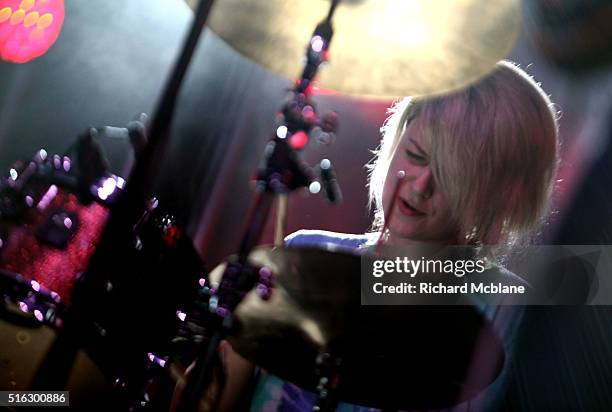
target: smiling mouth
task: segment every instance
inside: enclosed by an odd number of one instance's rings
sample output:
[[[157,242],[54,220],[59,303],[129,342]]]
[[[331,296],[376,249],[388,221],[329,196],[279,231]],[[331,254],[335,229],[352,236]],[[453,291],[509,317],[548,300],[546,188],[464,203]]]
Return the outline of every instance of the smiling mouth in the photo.
[[[400,210],[404,215],[411,216],[423,216],[426,214],[425,213],[415,208],[403,199],[400,198],[398,204]]]

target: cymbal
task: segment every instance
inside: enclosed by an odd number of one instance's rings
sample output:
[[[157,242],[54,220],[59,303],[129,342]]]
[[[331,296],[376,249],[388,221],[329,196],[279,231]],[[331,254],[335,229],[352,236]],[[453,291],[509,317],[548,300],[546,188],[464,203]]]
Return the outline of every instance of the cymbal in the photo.
[[[255,291],[250,292],[236,310],[236,323],[228,338],[238,353],[272,373],[297,385],[314,391],[318,381],[315,371],[316,358],[321,348],[333,348],[333,353],[342,358],[338,395],[340,400],[360,405],[398,409],[433,409],[451,406],[471,398],[494,381],[503,366],[504,352],[500,339],[488,321],[473,306],[361,306],[360,301],[360,256],[308,248],[258,248],[249,257],[253,265],[269,267],[275,275],[276,285],[269,301],[263,301]],[[210,280],[218,279],[223,269],[220,265],[209,276]]]
[[[331,63],[319,72],[319,86],[350,95],[365,97],[392,98],[409,95],[427,95],[438,94],[460,88],[490,72],[498,61],[509,54],[520,28],[520,0],[465,0],[459,1],[437,0],[342,0],[336,10],[333,19],[335,33],[330,45]],[[294,79],[300,75],[306,46],[316,25],[326,17],[330,4],[330,0],[216,0],[208,20],[208,26],[231,46],[246,57],[270,70],[287,78]],[[199,0],[186,0],[194,9]]]

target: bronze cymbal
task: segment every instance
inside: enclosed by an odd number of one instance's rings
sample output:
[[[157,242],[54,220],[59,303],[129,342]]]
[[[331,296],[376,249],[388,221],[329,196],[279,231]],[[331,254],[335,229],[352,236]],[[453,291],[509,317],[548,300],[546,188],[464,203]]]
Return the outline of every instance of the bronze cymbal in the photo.
[[[342,0],[333,17],[334,35],[330,47],[330,64],[319,72],[319,85],[350,95],[382,98],[437,94],[460,88],[490,72],[497,61],[508,55],[520,29],[520,0],[463,0],[459,1],[437,0]],[[330,0],[216,0],[208,22],[209,27],[230,45],[249,59],[286,78],[293,79],[300,75],[306,46],[315,27],[327,15]],[[186,0],[193,9],[199,0]]]
[[[424,409],[448,407],[469,399],[488,386],[499,375],[504,359],[504,351],[500,339],[488,321],[472,306],[361,306],[360,301],[360,256],[308,248],[258,248],[250,255],[250,262],[257,266],[266,266],[275,274],[276,284],[270,300],[264,302],[255,291],[250,292],[236,310],[236,323],[228,338],[237,352],[270,372],[311,391],[316,387],[315,359],[322,348],[330,348],[342,359],[338,392],[339,400],[360,405],[398,409]],[[219,277],[223,267],[218,267],[209,276],[212,282]]]

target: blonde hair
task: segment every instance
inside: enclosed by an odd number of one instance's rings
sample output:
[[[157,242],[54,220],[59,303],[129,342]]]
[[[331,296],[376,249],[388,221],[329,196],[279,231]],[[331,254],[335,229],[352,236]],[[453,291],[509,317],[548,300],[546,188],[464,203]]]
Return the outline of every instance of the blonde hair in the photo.
[[[416,121],[423,131],[429,150],[431,170],[436,186],[446,193],[455,220],[461,232],[460,244],[497,245],[503,250],[538,226],[548,210],[558,164],[559,149],[557,115],[551,101],[538,84],[522,70],[510,62],[500,61],[494,71],[471,86],[448,95],[426,98],[404,98],[389,109],[390,115],[381,129],[382,140],[373,160],[367,167],[370,171],[368,184],[370,200],[374,210],[373,230],[381,230],[384,223],[382,192],[390,164],[409,122]]]

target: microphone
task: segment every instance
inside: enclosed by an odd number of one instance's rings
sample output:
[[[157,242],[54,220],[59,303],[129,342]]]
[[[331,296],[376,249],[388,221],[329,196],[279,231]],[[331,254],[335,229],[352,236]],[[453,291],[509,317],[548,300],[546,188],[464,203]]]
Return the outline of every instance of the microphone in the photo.
[[[342,200],[342,195],[332,163],[329,159],[323,159],[320,163],[319,167],[320,171],[321,182],[324,189],[327,198],[330,203],[340,203]]]

